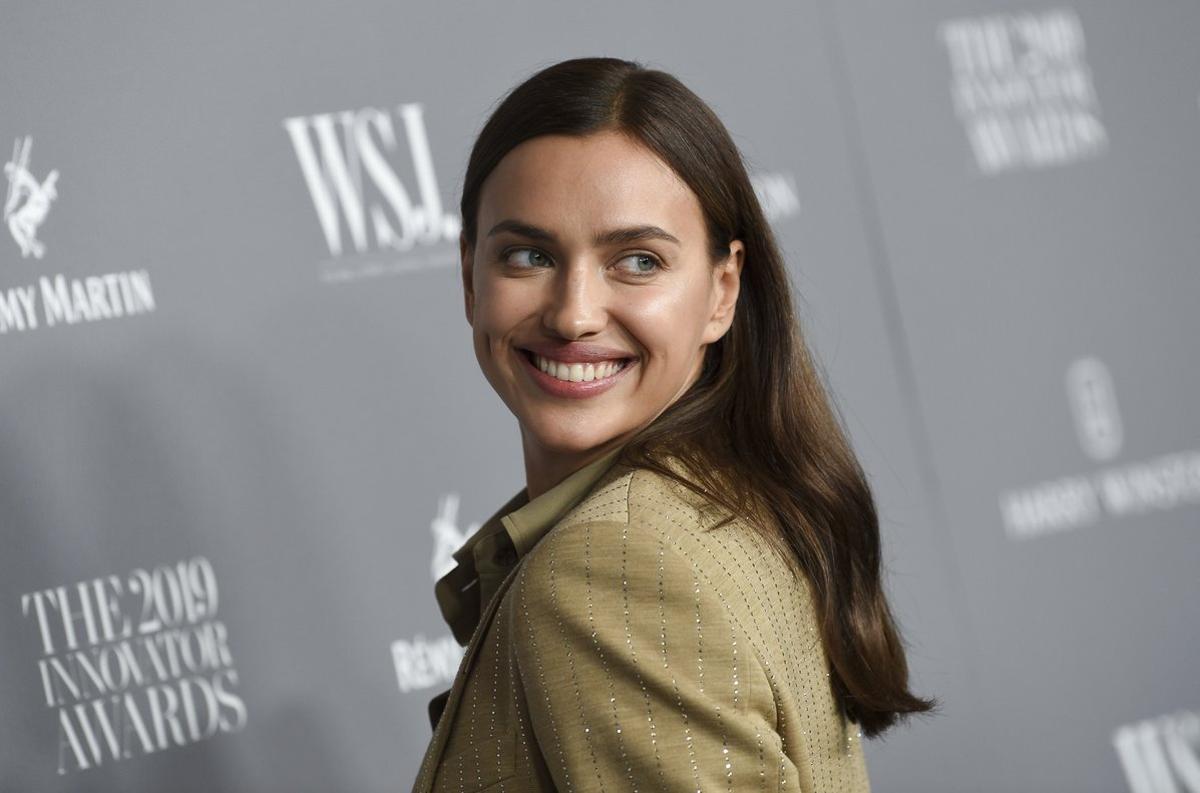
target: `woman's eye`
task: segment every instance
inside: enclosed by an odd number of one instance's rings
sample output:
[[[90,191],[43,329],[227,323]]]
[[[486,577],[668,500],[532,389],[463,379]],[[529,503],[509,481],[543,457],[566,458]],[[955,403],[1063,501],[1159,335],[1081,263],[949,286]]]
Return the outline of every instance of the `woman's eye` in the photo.
[[[631,273],[637,275],[650,275],[656,272],[661,266],[657,258],[648,254],[633,254],[622,259],[621,261],[631,261],[634,263],[628,268]]]
[[[538,267],[543,266],[548,262],[548,258],[540,252],[530,248],[518,248],[512,250],[505,254],[503,258],[507,262],[514,262],[517,255],[522,254],[527,258],[527,266]]]
[[[502,258],[504,262],[514,265],[519,269],[539,268],[551,265],[551,261],[547,255],[535,249],[529,248],[515,248],[503,254]],[[621,258],[620,263],[631,262],[625,268],[627,273],[637,276],[651,276],[664,266],[655,256],[648,254],[633,254]]]

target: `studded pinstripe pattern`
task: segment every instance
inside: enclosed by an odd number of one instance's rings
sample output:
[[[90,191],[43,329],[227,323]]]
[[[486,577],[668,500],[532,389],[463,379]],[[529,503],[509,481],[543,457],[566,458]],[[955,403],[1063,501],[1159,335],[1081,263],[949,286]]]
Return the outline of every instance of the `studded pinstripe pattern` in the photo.
[[[578,791],[777,791],[870,793],[859,731],[836,710],[809,588],[767,544],[740,521],[713,530],[719,515],[704,499],[652,472],[613,465],[602,472],[580,501],[520,541],[529,550],[508,570],[480,614],[413,791]]]

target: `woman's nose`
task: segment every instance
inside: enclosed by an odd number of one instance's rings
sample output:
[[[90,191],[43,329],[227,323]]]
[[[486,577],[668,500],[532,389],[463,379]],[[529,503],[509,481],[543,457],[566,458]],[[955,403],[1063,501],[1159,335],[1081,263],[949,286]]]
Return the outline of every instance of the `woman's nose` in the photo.
[[[543,308],[543,323],[546,328],[565,338],[573,339],[603,329],[607,321],[607,307],[608,291],[603,279],[593,266],[581,264],[561,267],[555,275],[553,288],[549,291],[546,304]]]

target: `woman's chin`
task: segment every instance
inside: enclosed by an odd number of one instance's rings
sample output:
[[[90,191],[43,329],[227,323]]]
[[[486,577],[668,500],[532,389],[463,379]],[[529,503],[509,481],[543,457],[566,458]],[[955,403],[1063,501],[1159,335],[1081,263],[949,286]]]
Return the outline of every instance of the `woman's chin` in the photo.
[[[536,446],[545,452],[556,454],[574,454],[583,453],[604,445],[614,440],[616,433],[591,431],[581,432],[566,431],[562,426],[544,428],[534,425],[531,429],[527,429],[524,434],[527,440],[535,442]]]

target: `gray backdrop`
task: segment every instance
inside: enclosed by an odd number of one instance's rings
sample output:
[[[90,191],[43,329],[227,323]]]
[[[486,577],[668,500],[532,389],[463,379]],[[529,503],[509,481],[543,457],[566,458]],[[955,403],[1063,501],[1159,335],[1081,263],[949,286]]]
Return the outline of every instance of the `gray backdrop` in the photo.
[[[876,791],[1111,791],[1200,793],[1200,684],[1196,681],[1200,490],[1200,378],[1197,371],[1200,223],[1200,7],[1193,2],[943,2],[617,3],[3,4],[0,26],[0,135],[7,187],[0,256],[0,790],[408,790],[430,735],[425,703],[452,680],[461,652],[441,620],[431,589],[464,537],[524,483],[516,424],[478,371],[462,309],[456,250],[458,192],[470,143],[499,96],[536,69],[566,57],[609,53],[670,70],[714,106],[744,151],[788,257],[804,325],[879,498],[890,593],[908,644],[916,692],[941,697],[945,710],[866,745]]]

